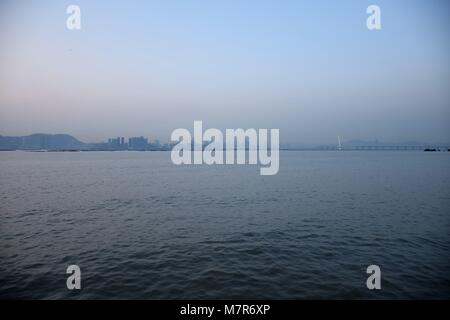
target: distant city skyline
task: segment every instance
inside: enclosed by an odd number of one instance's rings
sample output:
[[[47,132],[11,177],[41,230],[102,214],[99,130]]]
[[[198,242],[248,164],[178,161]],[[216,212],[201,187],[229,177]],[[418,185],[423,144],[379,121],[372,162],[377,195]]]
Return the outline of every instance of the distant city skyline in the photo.
[[[165,143],[161,143],[158,139],[150,140],[147,138],[142,136],[136,137],[121,137],[109,138],[108,141],[87,142],[79,140],[75,136],[67,134],[52,134],[34,133],[34,134],[23,136],[8,136],[0,135],[0,150],[26,150],[30,149],[43,150],[47,149],[52,150],[63,150],[67,149],[78,150],[169,150],[172,145]]]
[[[10,136],[0,134],[0,150],[41,149],[72,149],[123,150],[169,150],[177,143],[173,141],[161,141],[155,138],[151,139],[143,136],[133,137],[128,137],[118,136],[106,139],[108,141],[83,141],[72,135],[65,133],[54,134],[42,133],[34,133],[30,135],[20,136]],[[374,148],[381,150],[419,150],[427,148],[443,148],[442,150],[450,149],[450,142],[444,143],[437,143],[422,141],[394,141],[364,140],[353,139],[347,140],[342,140],[339,136],[336,143],[333,142],[320,144],[307,143],[299,144],[281,143],[279,147],[283,150],[307,149],[348,150],[374,150]],[[211,142],[205,141],[203,145],[204,147]]]
[[[135,2],[125,1],[42,1],[4,0],[0,5],[0,134],[18,136],[37,132],[69,133],[84,141],[105,141],[114,136],[145,136],[168,142],[173,129],[191,126],[194,120],[202,120],[206,126],[220,129],[231,128],[280,128],[280,141],[285,144],[337,144],[338,135],[344,140],[417,141],[444,143],[450,142],[450,63],[450,22],[448,18],[450,3],[443,0],[421,1],[354,0],[317,2],[311,1],[170,1]],[[381,8],[382,30],[368,30],[366,26],[366,7],[375,3]],[[81,8],[82,30],[67,30],[66,25],[68,4],[76,4]]]

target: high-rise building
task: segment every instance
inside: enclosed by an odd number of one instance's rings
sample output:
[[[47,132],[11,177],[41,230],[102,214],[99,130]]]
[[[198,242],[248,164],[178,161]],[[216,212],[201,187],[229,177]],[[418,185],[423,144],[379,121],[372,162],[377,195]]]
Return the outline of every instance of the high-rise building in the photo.
[[[148,146],[148,140],[145,138],[141,136],[142,137],[130,137],[129,140],[128,147],[131,149],[138,149],[142,150],[147,148]]]

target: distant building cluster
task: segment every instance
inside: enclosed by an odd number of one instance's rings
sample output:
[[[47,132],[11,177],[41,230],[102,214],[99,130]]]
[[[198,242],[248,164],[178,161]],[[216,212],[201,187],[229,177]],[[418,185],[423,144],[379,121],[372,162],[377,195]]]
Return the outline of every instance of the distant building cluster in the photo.
[[[108,151],[125,150],[148,151],[162,151],[171,150],[172,146],[171,144],[161,144],[158,139],[152,142],[142,136],[138,137],[131,137],[126,141],[125,137],[118,137],[110,138],[107,142],[95,143],[85,143],[80,141],[71,135],[63,134],[33,134],[26,136],[4,136],[0,135],[0,150],[40,150],[63,151]]]
[[[112,148],[119,148],[117,149],[125,148],[125,144],[126,145],[124,141],[124,137],[119,137],[115,138],[112,138],[108,139],[108,146]]]
[[[128,147],[131,149],[144,149],[148,147],[148,139],[141,136],[142,137],[133,137],[129,138]]]
[[[161,144],[159,140],[154,140],[156,141],[151,142],[146,138],[142,136],[138,137],[131,137],[126,141],[125,137],[119,137],[109,138],[107,143],[96,144],[96,147],[100,149],[117,150],[170,150],[171,146],[167,144]]]

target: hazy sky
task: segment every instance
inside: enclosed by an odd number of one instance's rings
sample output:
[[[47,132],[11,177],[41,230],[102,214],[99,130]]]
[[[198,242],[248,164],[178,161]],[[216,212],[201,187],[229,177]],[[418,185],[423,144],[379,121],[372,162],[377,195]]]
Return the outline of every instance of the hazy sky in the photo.
[[[281,143],[334,143],[339,135],[345,139],[378,139],[384,141],[416,140],[434,142],[450,142],[450,19],[450,1],[399,1],[364,0],[346,1],[265,1],[261,0],[195,1],[42,1],[0,1],[0,135],[23,135],[36,132],[72,134],[86,142],[105,140],[109,137],[142,135],[167,141],[172,130],[182,126],[192,130],[193,120],[203,120],[204,127],[231,128],[280,128]],[[369,31],[366,27],[366,9],[371,3],[381,7],[382,31]],[[66,7],[75,3],[81,7],[81,30],[70,31],[66,27]]]

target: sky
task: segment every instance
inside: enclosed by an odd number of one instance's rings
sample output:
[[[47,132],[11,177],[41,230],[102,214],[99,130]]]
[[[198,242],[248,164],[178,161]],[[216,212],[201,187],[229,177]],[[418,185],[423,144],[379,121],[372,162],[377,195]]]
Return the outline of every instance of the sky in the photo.
[[[262,0],[192,1],[92,1],[0,0],[0,135],[24,135],[34,133],[69,133],[86,142],[100,142],[116,136],[144,136],[169,142],[171,132],[177,128],[193,129],[193,120],[202,120],[204,128],[279,128],[281,143],[294,145],[336,143],[338,134],[343,141],[355,139],[396,142],[417,141],[444,143],[450,142],[450,36],[450,2],[443,0],[416,0],[268,1]],[[72,3],[81,8],[81,30],[66,29],[67,8]],[[367,6],[377,4],[381,10],[381,30],[367,30]]]

